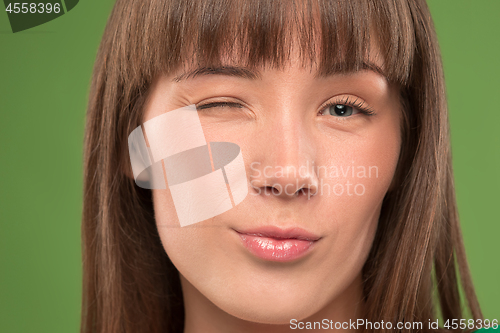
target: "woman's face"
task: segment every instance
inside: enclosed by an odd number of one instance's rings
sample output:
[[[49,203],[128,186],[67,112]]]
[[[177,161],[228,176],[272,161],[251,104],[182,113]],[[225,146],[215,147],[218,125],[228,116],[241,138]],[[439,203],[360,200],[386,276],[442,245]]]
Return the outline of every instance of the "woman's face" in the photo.
[[[187,313],[214,304],[225,313],[248,321],[279,324],[295,319],[300,320],[325,311],[353,314],[361,309],[356,305],[362,298],[361,271],[372,244],[383,199],[392,181],[400,151],[400,108],[398,91],[381,75],[372,70],[318,77],[315,69],[305,68],[292,61],[282,70],[263,68],[253,70],[229,64],[224,68],[198,71],[198,75],[179,75],[187,71],[182,70],[170,76],[161,76],[154,84],[145,110],[144,121],[169,111],[193,104],[199,107],[198,113],[207,142],[222,141],[233,142],[240,146],[245,163],[249,192],[244,201],[229,211],[210,219],[185,227],[180,226],[169,190],[153,190],[154,209],[159,233],[166,252],[180,273]],[[381,67],[381,63],[374,59],[372,64]]]

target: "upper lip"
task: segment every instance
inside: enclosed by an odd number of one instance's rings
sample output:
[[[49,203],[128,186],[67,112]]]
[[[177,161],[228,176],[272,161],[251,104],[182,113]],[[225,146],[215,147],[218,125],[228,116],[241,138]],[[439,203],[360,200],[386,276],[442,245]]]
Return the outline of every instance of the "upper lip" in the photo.
[[[265,237],[279,239],[296,239],[310,241],[318,241],[321,237],[316,235],[301,228],[297,227],[286,228],[282,228],[275,226],[270,225],[268,226],[262,226],[257,228],[247,229],[234,229],[237,233],[253,236]]]

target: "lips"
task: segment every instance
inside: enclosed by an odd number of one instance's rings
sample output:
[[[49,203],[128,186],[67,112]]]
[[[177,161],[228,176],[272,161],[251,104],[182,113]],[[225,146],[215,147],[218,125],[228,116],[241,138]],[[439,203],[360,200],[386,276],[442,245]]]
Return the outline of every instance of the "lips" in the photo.
[[[287,262],[296,260],[306,255],[320,238],[320,237],[308,232],[304,229],[298,228],[283,229],[272,226],[249,230],[235,230],[238,234],[244,246],[254,255],[264,260],[280,262]]]

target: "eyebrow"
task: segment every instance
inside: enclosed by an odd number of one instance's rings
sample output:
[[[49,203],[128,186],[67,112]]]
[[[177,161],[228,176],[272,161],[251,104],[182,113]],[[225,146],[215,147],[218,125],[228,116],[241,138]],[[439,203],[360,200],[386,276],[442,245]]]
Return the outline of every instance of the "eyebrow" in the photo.
[[[387,76],[384,72],[382,68],[376,64],[372,62],[367,61],[363,61],[361,68],[361,70],[369,70],[374,72],[381,76],[388,81],[389,81]],[[333,69],[334,70],[327,71],[324,73],[319,74],[319,73],[314,77],[316,78],[327,78],[336,74],[352,74],[358,72],[356,71],[349,71],[343,72]]]
[[[262,78],[258,70],[234,66],[221,66],[219,67],[200,67],[180,74],[174,77],[171,81],[178,82],[206,75],[222,75],[242,78],[254,80]],[[387,79],[387,78],[381,67],[371,62],[363,62],[362,67],[363,70],[370,70],[382,76]],[[326,78],[340,73],[336,69],[322,74],[317,74],[314,78]]]
[[[173,78],[173,82],[179,82],[183,80],[195,78],[195,77],[205,75],[221,75],[230,76],[249,79],[260,79],[260,72],[256,70],[252,70],[247,68],[232,66],[222,66],[220,67],[201,67],[181,74]]]

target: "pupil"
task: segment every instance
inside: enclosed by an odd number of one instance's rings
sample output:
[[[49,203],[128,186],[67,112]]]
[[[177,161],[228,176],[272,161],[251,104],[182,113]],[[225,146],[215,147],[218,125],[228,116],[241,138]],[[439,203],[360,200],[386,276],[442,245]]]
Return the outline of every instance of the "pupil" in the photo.
[[[352,107],[340,104],[337,104],[330,108],[330,113],[331,115],[340,116],[348,116],[352,114]]]

